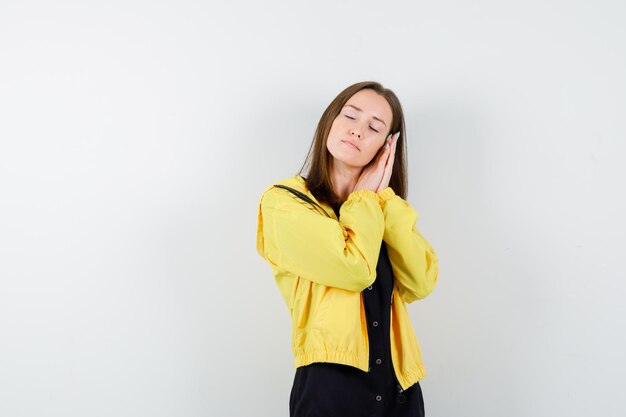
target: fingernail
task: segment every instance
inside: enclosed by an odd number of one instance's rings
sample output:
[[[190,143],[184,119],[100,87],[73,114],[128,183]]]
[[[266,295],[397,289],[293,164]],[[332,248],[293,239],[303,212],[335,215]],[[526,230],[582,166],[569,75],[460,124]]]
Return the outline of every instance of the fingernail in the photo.
[[[385,146],[386,149],[390,148],[389,147],[389,142],[387,142]]]
[[[399,138],[401,133],[399,130],[397,133],[396,142]]]
[[[392,136],[391,132],[386,139],[387,143],[389,140]]]

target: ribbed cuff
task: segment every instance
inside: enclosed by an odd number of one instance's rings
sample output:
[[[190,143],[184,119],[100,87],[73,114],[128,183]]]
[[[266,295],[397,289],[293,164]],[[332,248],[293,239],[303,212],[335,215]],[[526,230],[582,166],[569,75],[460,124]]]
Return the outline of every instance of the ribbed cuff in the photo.
[[[394,191],[391,187],[384,188],[386,189],[381,190],[377,193],[382,202],[383,203],[393,196],[396,195]]]
[[[360,190],[356,190],[351,193],[350,194],[347,199],[347,200],[355,198],[359,198],[366,197],[375,198],[380,201],[380,196],[375,192],[368,189],[362,189]]]

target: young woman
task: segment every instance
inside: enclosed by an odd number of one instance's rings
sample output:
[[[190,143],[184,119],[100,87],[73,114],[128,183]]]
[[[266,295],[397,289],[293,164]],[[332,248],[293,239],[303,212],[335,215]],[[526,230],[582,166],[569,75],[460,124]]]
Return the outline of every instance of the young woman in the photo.
[[[311,165],[306,178],[298,174],[277,182],[263,191],[258,209],[257,249],[259,254],[270,263],[278,286],[290,312],[292,320],[292,342],[296,371],[289,403],[291,417],[424,416],[424,406],[419,380],[425,376],[420,350],[405,304],[424,298],[433,290],[438,278],[438,259],[431,246],[416,228],[417,212],[405,199],[407,186],[404,151],[406,140],[402,108],[395,94],[376,82],[361,82],[348,87],[332,101],[321,117],[313,140]]]

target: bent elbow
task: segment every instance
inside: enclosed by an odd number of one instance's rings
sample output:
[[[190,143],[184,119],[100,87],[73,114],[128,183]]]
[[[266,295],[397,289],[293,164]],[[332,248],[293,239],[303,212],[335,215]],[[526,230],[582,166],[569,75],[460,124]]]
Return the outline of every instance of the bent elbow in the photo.
[[[367,279],[359,281],[355,291],[357,292],[361,292],[373,285],[375,281],[376,277],[376,273],[374,270],[374,274],[372,276],[368,276]]]
[[[352,273],[352,279],[350,280],[351,286],[350,291],[361,292],[372,285],[373,285],[377,275],[377,272],[375,268],[371,268],[366,264],[362,267]]]
[[[412,288],[404,288],[402,296],[403,300],[408,304],[414,301],[420,300],[425,298],[432,293],[437,283],[438,277],[438,268],[435,262],[428,271],[427,270],[424,276],[423,285],[419,285]]]

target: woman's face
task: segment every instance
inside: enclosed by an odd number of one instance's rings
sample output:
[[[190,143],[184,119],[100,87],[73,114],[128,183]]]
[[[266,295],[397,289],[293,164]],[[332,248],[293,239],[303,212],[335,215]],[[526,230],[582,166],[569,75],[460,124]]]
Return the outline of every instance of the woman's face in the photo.
[[[392,111],[391,107],[385,98],[374,91],[369,89],[363,89],[353,95],[347,102],[333,122],[327,141],[327,150],[335,157],[335,162],[340,161],[349,166],[362,168],[369,163],[384,144],[386,138],[390,132],[392,120]]]

